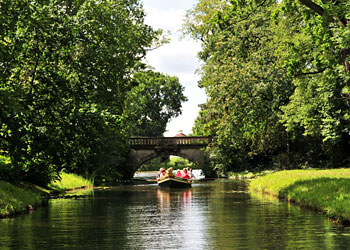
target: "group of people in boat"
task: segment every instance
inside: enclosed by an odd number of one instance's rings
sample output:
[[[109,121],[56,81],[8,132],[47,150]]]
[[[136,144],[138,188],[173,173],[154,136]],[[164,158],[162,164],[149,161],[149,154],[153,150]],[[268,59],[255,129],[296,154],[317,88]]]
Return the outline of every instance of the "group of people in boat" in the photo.
[[[195,179],[195,177],[193,173],[191,168],[185,168],[181,171],[182,170],[178,169],[175,174],[174,171],[172,167],[171,167],[167,169],[167,170],[163,168],[160,168],[159,172],[157,176],[157,179],[168,176],[171,177],[177,177],[185,179]]]

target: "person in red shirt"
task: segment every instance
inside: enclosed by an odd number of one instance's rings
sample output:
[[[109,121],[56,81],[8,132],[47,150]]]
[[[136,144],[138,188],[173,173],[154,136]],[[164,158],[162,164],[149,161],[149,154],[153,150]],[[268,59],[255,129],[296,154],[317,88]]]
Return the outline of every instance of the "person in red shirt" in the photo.
[[[182,174],[180,169],[178,169],[176,175],[176,177],[182,177]]]
[[[191,178],[186,168],[184,168],[183,171],[182,178],[186,179],[190,179]]]

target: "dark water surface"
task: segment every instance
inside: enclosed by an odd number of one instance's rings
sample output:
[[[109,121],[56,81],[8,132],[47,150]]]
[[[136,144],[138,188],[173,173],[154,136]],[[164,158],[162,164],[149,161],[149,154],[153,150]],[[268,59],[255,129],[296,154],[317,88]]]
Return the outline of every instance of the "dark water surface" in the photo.
[[[94,191],[92,196],[86,198],[50,200],[48,206],[40,208],[30,214],[8,219],[0,220],[0,249],[185,249],[350,249],[350,229],[335,224],[327,220],[324,216],[266,197],[253,196],[248,194],[244,183],[229,181],[215,181],[196,184],[190,189],[173,191],[161,190],[155,185],[120,186],[112,189]]]

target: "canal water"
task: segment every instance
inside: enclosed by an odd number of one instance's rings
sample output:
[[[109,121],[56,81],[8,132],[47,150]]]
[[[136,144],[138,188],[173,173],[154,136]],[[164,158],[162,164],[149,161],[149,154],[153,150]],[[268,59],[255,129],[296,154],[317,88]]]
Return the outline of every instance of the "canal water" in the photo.
[[[309,210],[300,208],[268,197],[249,194],[246,190],[246,184],[242,182],[221,180],[207,182],[203,181],[193,184],[192,188],[183,190],[160,190],[156,184],[124,185],[109,189],[103,189],[92,191],[90,195],[84,198],[62,199],[54,199],[49,201],[47,205],[36,210],[29,214],[7,219],[0,220],[0,249],[162,249],[314,249],[350,249],[350,229],[333,223],[323,216]]]

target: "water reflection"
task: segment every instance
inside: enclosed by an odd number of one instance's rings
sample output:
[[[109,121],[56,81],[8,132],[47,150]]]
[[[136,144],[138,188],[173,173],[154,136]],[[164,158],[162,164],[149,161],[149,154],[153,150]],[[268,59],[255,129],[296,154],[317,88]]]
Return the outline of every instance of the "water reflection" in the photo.
[[[171,209],[172,205],[177,207],[182,206],[183,208],[187,207],[191,205],[192,197],[192,190],[193,189],[189,188],[187,189],[173,190],[159,189],[157,190],[157,194],[158,204],[161,211]]]
[[[256,235],[257,241],[264,243],[261,245],[267,248],[271,248],[278,242],[282,249],[341,249],[343,245],[349,243],[350,238],[344,237],[339,241],[336,239],[340,236],[336,233],[341,228],[348,231],[349,228],[340,227],[325,218],[325,217],[307,209],[290,204],[285,202],[281,202],[277,199],[269,196],[258,194],[251,194],[252,202],[249,213],[253,213],[257,216],[248,220],[248,224],[257,225],[250,228],[250,236]],[[265,239],[267,234],[272,241],[268,242]]]
[[[120,186],[110,190],[95,191],[94,195],[83,199],[63,199],[51,200],[47,206],[35,211],[30,215],[26,215],[11,219],[0,220],[0,249],[347,249],[350,244],[350,229],[335,225],[327,220],[324,216],[268,197],[251,195],[246,192],[246,184],[241,182],[232,182],[220,181],[195,184],[190,189],[178,190],[161,190],[155,185]]]
[[[192,189],[176,190],[166,190],[156,189],[156,203],[146,206],[142,206],[142,214],[129,209],[128,218],[129,221],[127,229],[131,242],[133,242],[135,249],[197,249],[205,249],[207,240],[207,229],[205,223],[206,219],[201,212],[201,208],[192,203]],[[196,247],[193,247],[193,239],[196,243]]]

